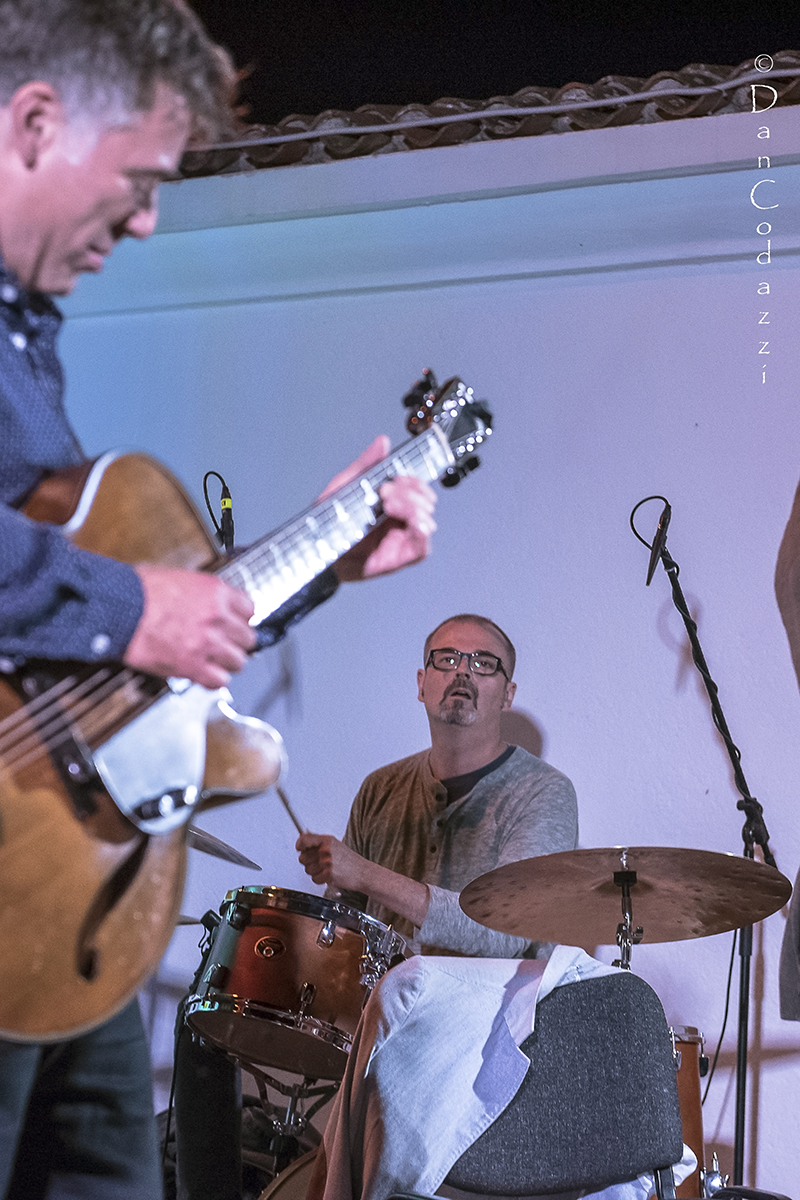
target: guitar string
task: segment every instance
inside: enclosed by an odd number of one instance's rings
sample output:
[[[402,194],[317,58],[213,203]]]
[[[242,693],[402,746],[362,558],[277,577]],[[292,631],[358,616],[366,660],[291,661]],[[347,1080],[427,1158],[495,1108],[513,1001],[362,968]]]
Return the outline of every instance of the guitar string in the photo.
[[[114,673],[110,668],[102,668],[86,679],[76,682],[74,676],[68,676],[0,722],[0,757],[7,768],[21,769],[49,750],[56,748],[71,738],[74,724],[115,693],[120,693],[141,676],[128,667]],[[361,481],[365,480],[376,492],[389,475],[385,468],[399,462],[406,470],[411,466],[418,478],[421,466],[432,481],[439,476],[427,453],[428,444],[434,436],[427,430],[423,436],[403,445],[358,479],[310,508],[274,534],[256,543],[244,557],[255,567],[278,554],[301,539],[301,532],[308,540],[308,519],[312,517],[320,532],[320,540],[325,540],[324,534],[343,526],[336,507],[351,508],[347,518],[355,525],[355,503],[363,510],[370,509]],[[240,574],[238,561],[218,572],[223,577]],[[94,727],[90,734],[101,734],[104,728],[115,724],[113,719],[104,726]],[[349,545],[355,545],[364,536],[366,521],[362,521],[360,537]]]
[[[362,507],[368,507],[362,486],[362,480],[366,481],[376,492],[388,476],[385,466],[398,462],[403,466],[419,467],[420,463],[426,468],[426,472],[432,480],[437,477],[432,468],[425,453],[425,446],[419,443],[424,439],[426,443],[432,435],[428,434],[401,447],[358,479],[338,490],[334,495],[316,503],[274,533],[258,540],[251,548],[255,557],[259,550],[268,550],[273,546],[281,548],[296,539],[300,530],[308,537],[306,524],[310,516],[319,526],[332,528],[341,523],[335,512],[336,503],[347,505],[355,501]]]
[[[352,523],[356,524],[355,514],[351,510],[357,507],[366,512],[369,508],[361,481],[366,480],[376,493],[388,476],[386,466],[398,462],[404,467],[410,467],[419,479],[421,468],[432,482],[439,476],[427,452],[430,440],[437,436],[426,431],[427,436],[420,437],[400,448],[357,480],[310,508],[276,532],[261,539],[240,557],[219,572],[223,578],[240,577],[251,570],[264,570],[264,564],[291,557],[294,545],[299,541],[309,541],[309,519],[318,527],[315,542],[326,541],[326,535],[335,530],[341,530],[343,523],[336,511],[337,504],[345,508],[350,505],[351,511],[348,515]],[[363,538],[367,520],[361,520],[359,538],[348,543],[348,550]],[[286,598],[296,590],[289,581]],[[334,562],[347,550],[340,550],[330,562]],[[303,563],[309,571],[313,565],[305,558]],[[319,560],[330,566],[321,554]],[[313,573],[308,575],[306,582],[315,577]]]
[[[92,712],[102,701],[119,688],[118,681],[106,681],[105,686],[96,687],[79,703],[73,703],[65,710],[59,702],[41,711],[36,722],[28,721],[24,730],[17,730],[16,740],[5,738],[5,743],[11,742],[10,753],[3,754],[6,765],[20,768],[28,764],[41,754],[43,750],[54,749],[70,740],[77,726],[81,737],[83,733],[78,724],[86,714]]]
[[[116,693],[122,692],[139,678],[138,673],[127,668],[110,676],[107,667],[70,689],[63,689],[64,683],[71,684],[76,677],[72,676],[44,692],[39,699],[50,701],[57,689],[59,693],[56,700],[41,707],[32,720],[28,707],[21,708],[13,717],[22,716],[26,728],[22,729],[19,721],[15,721],[15,729],[5,731],[5,736],[0,737],[0,755],[5,766],[20,769],[28,765],[46,751],[57,748],[72,737],[75,724],[88,713],[96,712],[98,705]],[[96,736],[115,723],[113,718],[104,725],[94,727],[89,734]],[[0,725],[0,731],[7,724],[4,720]],[[62,707],[66,701],[68,709]]]
[[[71,690],[73,695],[79,696],[92,686],[92,679],[76,685],[76,676],[70,675],[49,688],[0,723],[0,754],[14,748],[15,741],[19,744],[19,739],[30,737],[32,721],[49,721],[51,713],[60,711],[60,702],[68,698]],[[100,674],[108,675],[110,671],[106,668]]]

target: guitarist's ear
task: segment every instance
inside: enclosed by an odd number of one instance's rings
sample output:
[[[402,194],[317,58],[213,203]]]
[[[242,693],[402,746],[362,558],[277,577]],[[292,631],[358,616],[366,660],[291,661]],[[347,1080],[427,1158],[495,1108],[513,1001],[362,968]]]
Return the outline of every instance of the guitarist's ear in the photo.
[[[9,104],[11,122],[10,135],[12,147],[27,171],[34,171],[40,164],[43,156],[51,147],[68,122],[60,95],[51,84],[43,81],[33,81],[25,84],[16,91]]]

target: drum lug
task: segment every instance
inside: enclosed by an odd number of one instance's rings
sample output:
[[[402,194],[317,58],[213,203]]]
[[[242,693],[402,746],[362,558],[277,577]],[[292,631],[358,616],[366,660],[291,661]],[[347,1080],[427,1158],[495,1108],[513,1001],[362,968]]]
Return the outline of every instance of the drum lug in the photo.
[[[210,969],[207,976],[208,987],[215,989],[223,989],[226,985],[230,977],[230,968],[219,964],[214,964]]]
[[[318,945],[322,947],[329,947],[335,942],[336,926],[335,920],[329,919],[321,927],[316,940]]]
[[[299,997],[298,1012],[300,1016],[304,1016],[307,1010],[313,1002],[316,994],[316,987],[312,984],[308,982],[304,982],[301,988]]]
[[[367,990],[368,995],[379,981],[382,975],[385,970],[386,964],[376,960],[376,958],[368,952],[360,957],[360,978],[362,986]],[[364,1003],[366,1003],[367,996],[365,996]]]
[[[249,924],[251,915],[250,908],[244,905],[236,903],[229,908],[226,915],[227,922],[230,927],[237,931],[241,931]]]

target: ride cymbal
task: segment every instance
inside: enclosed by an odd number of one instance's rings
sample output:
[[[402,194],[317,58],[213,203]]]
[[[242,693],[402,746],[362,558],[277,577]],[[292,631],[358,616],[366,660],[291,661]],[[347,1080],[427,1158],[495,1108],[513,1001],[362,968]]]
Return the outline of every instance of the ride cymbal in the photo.
[[[507,864],[477,878],[461,892],[460,903],[464,912],[478,923],[501,932],[535,940],[577,945],[613,944],[621,917],[621,887],[614,882],[615,872],[636,872],[630,891],[634,926],[643,926],[642,942],[657,943],[709,936],[753,924],[781,908],[791,896],[791,882],[777,870],[761,862],[729,854],[667,847],[619,847],[576,850],[541,856]]]

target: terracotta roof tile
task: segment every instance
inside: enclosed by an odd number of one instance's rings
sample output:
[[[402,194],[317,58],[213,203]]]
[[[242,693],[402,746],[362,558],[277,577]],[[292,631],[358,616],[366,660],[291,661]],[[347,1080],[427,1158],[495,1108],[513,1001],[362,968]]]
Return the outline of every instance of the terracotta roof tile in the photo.
[[[573,82],[558,88],[527,86],[510,96],[499,96],[481,101],[444,97],[428,105],[411,103],[400,106],[365,104],[353,112],[328,110],[315,116],[291,114],[272,126],[254,125],[243,129],[237,141],[186,152],[181,163],[181,176],[192,177],[258,170],[270,167],[328,162],[363,156],[505,138],[538,136],[633,124],[643,124],[752,110],[752,83],[772,86],[778,94],[777,106],[800,104],[800,51],[786,50],[772,56],[774,66],[767,72],[756,71],[753,58],[735,67],[693,63],[678,71],[661,71],[647,79],[608,75],[591,85]]]

